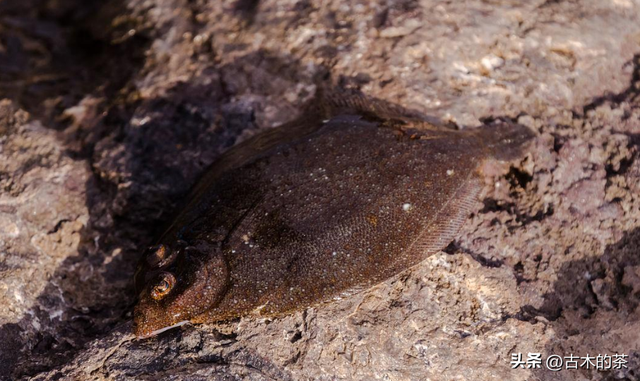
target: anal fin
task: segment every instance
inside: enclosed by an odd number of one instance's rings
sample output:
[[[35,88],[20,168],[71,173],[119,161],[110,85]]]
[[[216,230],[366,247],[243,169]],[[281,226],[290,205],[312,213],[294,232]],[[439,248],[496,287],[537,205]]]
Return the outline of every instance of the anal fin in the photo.
[[[410,246],[407,253],[409,258],[425,258],[441,250],[456,238],[463,224],[477,205],[477,197],[482,187],[480,179],[475,173],[472,173],[438,213],[431,224],[424,229]]]

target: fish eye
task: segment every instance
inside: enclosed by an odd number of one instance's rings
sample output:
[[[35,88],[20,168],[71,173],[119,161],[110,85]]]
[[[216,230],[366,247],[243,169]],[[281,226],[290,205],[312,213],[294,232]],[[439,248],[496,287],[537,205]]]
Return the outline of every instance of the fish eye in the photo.
[[[149,252],[146,258],[147,262],[151,267],[155,267],[165,259],[167,254],[167,247],[161,244],[159,245],[150,247],[148,250]]]
[[[156,300],[160,300],[166,296],[171,290],[175,286],[176,280],[173,274],[167,272],[163,272],[159,274],[158,279],[153,287],[151,291],[151,297]]]
[[[146,254],[146,261],[148,265],[152,268],[162,268],[167,266],[174,262],[177,257],[178,252],[170,249],[170,248],[163,244],[158,244],[160,245],[153,246],[148,249],[148,254]]]

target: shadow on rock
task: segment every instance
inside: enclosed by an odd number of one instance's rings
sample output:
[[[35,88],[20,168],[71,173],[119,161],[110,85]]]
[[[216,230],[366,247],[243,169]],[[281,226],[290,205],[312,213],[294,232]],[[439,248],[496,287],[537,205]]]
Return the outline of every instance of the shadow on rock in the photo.
[[[628,331],[630,324],[639,323],[638,306],[640,302],[640,229],[636,229],[625,234],[623,238],[616,243],[608,246],[602,256],[586,258],[565,263],[560,270],[552,291],[544,295],[545,301],[541,307],[536,309],[531,306],[523,307],[522,318],[536,323],[538,315],[545,318],[558,339],[548,345],[545,349],[546,356],[553,355],[568,356],[572,354],[578,356],[621,353],[629,355],[627,369],[611,370],[603,379],[636,380],[640,375],[640,354],[637,350],[637,338],[625,337],[620,340],[612,340],[620,332]],[[564,370],[560,372],[553,372],[544,370],[538,372],[538,378],[545,380],[567,379],[563,372],[581,372],[585,378],[592,378],[594,370]]]
[[[65,127],[59,115],[62,111],[77,104],[84,96],[97,92],[109,97],[117,93],[138,70],[144,59],[144,54],[150,41],[147,28],[141,24],[140,19],[127,15],[127,7],[124,0],[106,2],[97,0],[86,1],[74,0],[63,0],[54,2],[42,0],[7,0],[0,3],[0,43],[8,48],[0,52],[0,98],[9,98],[50,126]]]
[[[628,88],[620,93],[614,94],[606,94],[593,100],[590,104],[583,106],[583,111],[586,115],[587,111],[594,110],[604,104],[609,102],[618,103],[626,101],[631,102],[637,101],[640,94],[640,54],[635,54],[631,60],[626,65],[632,66],[633,69]]]
[[[291,84],[303,81],[290,74],[303,71],[297,61],[259,50],[241,57],[231,64],[204,70],[200,76],[189,83],[179,83],[165,90],[162,96],[112,107],[90,133],[95,136],[82,151],[87,155],[93,174],[86,184],[86,200],[90,218],[83,232],[78,255],[66,259],[58,268],[30,311],[20,322],[0,327],[3,339],[0,348],[1,371],[16,378],[32,376],[59,366],[73,358],[85,345],[130,320],[135,297],[132,279],[140,252],[147,247],[170,219],[176,207],[201,173],[245,131],[257,130],[255,111],[261,101],[252,96],[243,98],[241,91],[267,96],[274,93],[283,94]],[[276,76],[281,72],[291,77],[270,86],[270,76]]]
[[[61,117],[62,111],[77,104],[85,95],[97,93],[110,98],[126,85],[139,69],[150,39],[139,34],[131,36],[126,33],[134,27],[136,20],[119,17],[127,12],[124,0],[110,2],[69,0],[54,2],[39,0],[9,0],[0,3],[0,44],[9,48],[0,52],[0,98],[9,98],[47,125],[60,129],[67,125]],[[91,249],[86,237],[80,244],[80,254],[78,258],[68,258],[55,273],[29,313],[17,324],[5,324],[0,329],[0,378],[13,379],[47,369],[61,362],[95,334],[102,332],[119,320],[122,311],[111,306],[110,301],[118,298],[115,294],[106,302],[96,302],[97,298],[89,302],[78,295],[96,296],[109,291],[110,287],[85,281],[87,277],[95,277],[94,269],[103,266],[105,261],[96,248]],[[96,198],[96,180],[92,178],[87,186],[87,200]],[[84,280],[72,285],[73,280]],[[79,258],[91,258],[84,262]]]

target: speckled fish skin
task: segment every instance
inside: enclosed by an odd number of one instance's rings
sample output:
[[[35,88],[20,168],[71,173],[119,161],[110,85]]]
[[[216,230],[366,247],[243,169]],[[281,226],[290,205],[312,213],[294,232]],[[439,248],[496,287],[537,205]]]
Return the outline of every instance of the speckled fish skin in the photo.
[[[353,100],[331,101],[297,121],[260,134],[233,148],[220,158],[194,188],[185,207],[155,246],[142,256],[136,277],[139,299],[134,311],[135,333],[138,337],[148,337],[187,320],[193,323],[216,322],[246,315],[275,316],[326,301],[348,290],[372,286],[420,262],[450,243],[472,210],[482,182],[481,165],[487,159],[511,160],[520,156],[534,133],[521,125],[500,123],[460,131],[436,125],[402,112],[400,108],[357,97]]]

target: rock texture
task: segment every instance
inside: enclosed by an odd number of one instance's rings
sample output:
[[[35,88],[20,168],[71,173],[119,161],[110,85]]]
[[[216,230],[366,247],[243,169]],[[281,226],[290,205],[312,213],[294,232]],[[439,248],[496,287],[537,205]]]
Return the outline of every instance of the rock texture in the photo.
[[[422,380],[426,379],[599,380],[638,379],[640,368],[640,159],[640,4],[636,1],[413,1],[137,0],[91,1],[4,0],[0,5],[0,305],[0,379],[307,380]],[[259,131],[295,118],[320,86],[356,89],[463,126],[502,117],[528,125],[540,133],[529,156],[507,167],[488,169],[483,199],[456,241],[418,266],[367,291],[272,321],[240,320],[217,326],[187,326],[141,342],[131,338],[132,277],[139,251],[148,245],[199,174],[227,148]],[[553,355],[629,354],[627,368],[605,372],[579,370],[511,369],[511,353]]]

